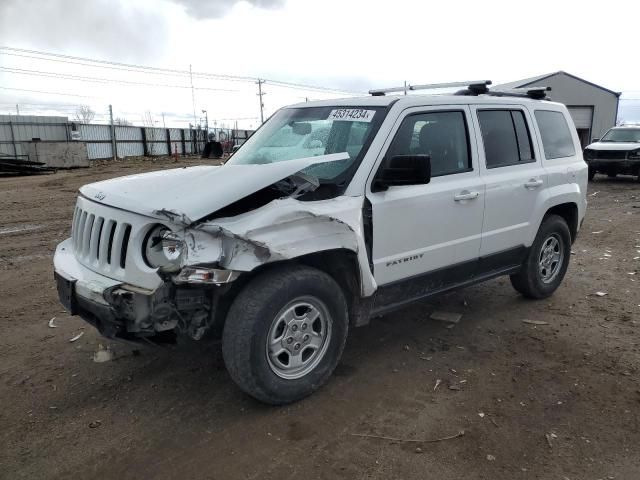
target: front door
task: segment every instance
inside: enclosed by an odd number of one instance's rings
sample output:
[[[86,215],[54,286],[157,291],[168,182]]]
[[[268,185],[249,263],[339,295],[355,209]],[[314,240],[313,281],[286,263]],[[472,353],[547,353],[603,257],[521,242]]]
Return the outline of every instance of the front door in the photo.
[[[367,197],[371,203],[373,228],[372,259],[376,282],[381,286],[431,272],[440,279],[428,287],[436,290],[449,280],[446,267],[463,266],[463,273],[473,274],[475,262],[479,255],[484,203],[484,187],[478,172],[477,147],[471,124],[470,109],[466,106],[456,106],[418,107],[405,110],[396,123],[378,159],[378,165],[395,155],[426,154],[431,155],[432,177],[429,184],[390,187],[385,191],[371,192],[370,184],[378,169],[374,169],[370,178]]]

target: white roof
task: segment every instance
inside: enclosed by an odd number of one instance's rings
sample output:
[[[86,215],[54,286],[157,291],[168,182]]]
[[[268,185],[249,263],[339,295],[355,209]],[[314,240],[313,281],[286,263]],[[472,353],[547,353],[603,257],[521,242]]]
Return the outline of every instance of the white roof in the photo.
[[[387,106],[396,101],[398,106],[406,108],[414,106],[434,105],[497,104],[523,104],[527,103],[542,104],[555,104],[555,102],[551,102],[544,100],[536,100],[528,98],[508,96],[472,95],[468,96],[462,95],[445,95],[441,94],[421,95],[410,94],[412,95],[393,95],[344,98],[298,103],[286,108],[315,107],[327,107],[331,106],[342,107],[360,107]]]

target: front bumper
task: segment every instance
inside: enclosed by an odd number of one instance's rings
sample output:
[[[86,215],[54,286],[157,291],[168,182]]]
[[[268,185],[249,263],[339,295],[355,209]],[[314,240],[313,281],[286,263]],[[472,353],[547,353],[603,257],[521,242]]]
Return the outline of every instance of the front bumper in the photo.
[[[96,273],[83,265],[75,258],[70,238],[58,245],[54,257],[54,273],[60,301],[71,315],[78,315],[99,330],[104,337],[131,340],[144,339],[162,343],[175,341],[178,335],[183,334],[198,340],[209,330],[217,331],[222,315],[217,315],[220,298],[230,299],[226,295],[232,288],[230,282],[237,276],[229,273],[224,279],[220,270],[210,269],[200,269],[208,273],[212,272],[212,278],[203,280],[199,275],[192,283],[161,281],[156,289],[150,290],[127,284]]]
[[[131,339],[133,332],[129,332],[127,328],[127,319],[118,313],[114,307],[105,298],[105,292],[112,292],[120,287],[126,288],[121,282],[96,273],[85,267],[75,258],[71,243],[72,239],[68,239],[57,246],[54,258],[54,276],[60,301],[67,311],[72,315],[78,315],[99,330],[102,335],[109,338],[122,338]],[[152,297],[153,291],[139,290],[131,295],[146,297]]]
[[[616,173],[627,174],[638,174],[640,171],[640,159],[595,159],[586,161],[590,170],[605,172],[615,171]]]

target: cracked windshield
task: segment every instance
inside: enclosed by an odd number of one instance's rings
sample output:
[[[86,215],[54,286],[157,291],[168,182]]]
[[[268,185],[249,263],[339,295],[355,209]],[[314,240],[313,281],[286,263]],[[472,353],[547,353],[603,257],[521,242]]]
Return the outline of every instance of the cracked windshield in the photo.
[[[285,109],[280,110],[239,149],[229,160],[227,164],[264,164],[337,153],[347,153],[350,157],[344,161],[336,161],[315,165],[304,170],[305,173],[310,174],[322,180],[330,180],[339,176],[359,157],[365,143],[374,131],[374,125],[379,125],[382,113],[378,107],[358,108],[314,107]]]

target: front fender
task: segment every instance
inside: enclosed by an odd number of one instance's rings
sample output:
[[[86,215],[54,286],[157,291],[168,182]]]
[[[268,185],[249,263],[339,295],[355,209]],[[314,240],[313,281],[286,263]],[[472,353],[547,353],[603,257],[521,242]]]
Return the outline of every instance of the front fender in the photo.
[[[361,296],[369,296],[378,288],[370,270],[364,241],[362,211],[364,197],[350,197],[342,196],[334,199],[310,202],[304,202],[291,198],[276,200],[251,212],[229,218],[218,219],[203,223],[194,228],[192,251],[205,252],[210,248],[218,252],[218,264],[225,269],[248,272],[260,266],[273,262],[287,260],[318,252],[343,249],[356,253],[360,269]],[[190,256],[195,262],[203,254]]]

